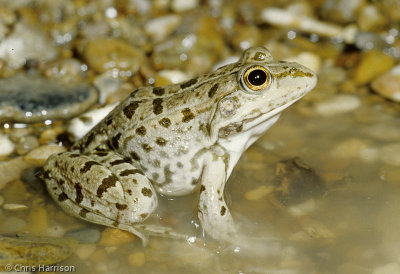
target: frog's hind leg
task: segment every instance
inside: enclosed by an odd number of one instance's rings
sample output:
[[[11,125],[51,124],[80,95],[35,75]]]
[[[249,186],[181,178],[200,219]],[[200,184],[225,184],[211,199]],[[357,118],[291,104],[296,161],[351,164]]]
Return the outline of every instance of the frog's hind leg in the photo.
[[[48,191],[56,202],[67,212],[75,216],[91,222],[122,229],[133,233],[146,242],[146,237],[133,226],[143,221],[153,212],[157,205],[157,196],[149,180],[127,160],[111,151],[102,151],[96,153],[84,155],[72,152],[51,155],[45,165],[42,177],[46,184]]]

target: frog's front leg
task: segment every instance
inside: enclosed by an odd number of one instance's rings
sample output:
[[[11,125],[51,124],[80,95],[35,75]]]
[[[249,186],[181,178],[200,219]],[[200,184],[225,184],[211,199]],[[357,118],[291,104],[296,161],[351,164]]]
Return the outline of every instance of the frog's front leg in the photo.
[[[232,241],[236,233],[232,217],[224,199],[224,189],[227,178],[227,168],[223,156],[219,156],[213,153],[205,162],[201,178],[200,197],[198,208],[198,216],[204,230],[212,237],[219,240]]]
[[[154,210],[157,205],[157,196],[149,180],[127,160],[122,158],[112,151],[99,151],[94,153],[83,155],[76,152],[68,152],[51,155],[45,165],[42,177],[46,184],[48,191],[56,202],[68,213],[91,222],[117,228],[131,232],[146,241],[145,237],[134,228],[134,224],[144,221]]]

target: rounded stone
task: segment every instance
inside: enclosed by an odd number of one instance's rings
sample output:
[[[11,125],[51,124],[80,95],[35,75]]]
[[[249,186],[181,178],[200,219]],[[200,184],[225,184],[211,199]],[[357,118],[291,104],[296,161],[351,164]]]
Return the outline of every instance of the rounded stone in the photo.
[[[83,228],[85,229],[76,229],[66,232],[65,237],[68,237],[76,239],[79,243],[95,243],[99,240],[101,235],[100,231],[93,229]]]
[[[0,122],[20,122],[27,123],[38,122],[50,119],[66,119],[75,116],[84,111],[96,102],[98,97],[97,92],[92,86],[84,83],[72,83],[68,84],[45,78],[39,75],[32,75],[19,73],[11,77],[0,80]]]

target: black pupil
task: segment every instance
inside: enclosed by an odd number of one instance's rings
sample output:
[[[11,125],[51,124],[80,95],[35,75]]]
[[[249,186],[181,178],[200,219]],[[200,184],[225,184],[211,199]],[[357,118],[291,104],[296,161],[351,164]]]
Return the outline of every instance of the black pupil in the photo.
[[[263,85],[266,81],[267,79],[267,75],[263,70],[259,69],[254,69],[256,70],[251,71],[248,76],[248,80],[251,84],[255,86],[259,86]]]

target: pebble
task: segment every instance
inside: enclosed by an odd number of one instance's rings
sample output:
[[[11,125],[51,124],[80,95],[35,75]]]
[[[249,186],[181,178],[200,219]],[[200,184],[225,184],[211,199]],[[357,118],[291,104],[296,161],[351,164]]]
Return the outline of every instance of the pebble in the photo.
[[[27,168],[31,166],[30,164],[25,162],[22,156],[20,156],[7,161],[0,161],[0,190],[4,188],[9,182],[16,180],[20,177],[22,171]]]
[[[144,27],[145,32],[154,42],[158,42],[162,41],[169,35],[173,32],[180,23],[181,21],[181,17],[177,15],[167,15],[165,16],[159,17],[151,20],[146,23]]]
[[[119,88],[121,84],[121,82],[118,78],[114,78],[109,75],[106,73],[96,77],[96,78],[93,83],[96,88],[98,89],[99,93],[99,100],[98,100],[100,104],[104,104],[109,96],[110,95],[116,92]]]
[[[324,17],[330,20],[340,23],[346,24],[354,22],[357,18],[358,12],[363,5],[365,4],[365,0],[327,0],[322,6],[321,12]]]
[[[106,228],[103,232],[101,236],[101,239],[98,245],[105,246],[121,245],[132,242],[137,237],[131,233],[119,229],[111,228]]]
[[[326,116],[335,115],[352,111],[358,108],[361,104],[360,100],[357,96],[348,94],[338,94],[340,95],[335,95],[328,99],[327,100],[316,103],[315,107],[315,111],[324,116]]]
[[[76,239],[79,243],[90,244],[98,242],[101,236],[101,232],[99,230],[95,229],[88,228],[84,228],[82,229],[78,229],[70,230],[65,233],[65,237],[68,237]]]
[[[383,162],[387,164],[398,166],[400,166],[400,143],[391,143],[393,144],[388,144],[383,146],[380,151],[380,157]]]
[[[44,231],[43,235],[47,237],[58,238],[59,238],[63,237],[65,233],[65,229],[60,225],[54,225],[49,227]]]
[[[374,50],[370,50],[363,54],[360,62],[356,68],[354,76],[354,82],[358,85],[364,85],[371,82],[375,78],[383,73],[388,71],[394,66],[395,62],[391,57],[387,55],[380,51]]]
[[[9,235],[17,233],[24,229],[26,226],[26,221],[20,218],[11,216],[13,217],[5,218],[4,220],[2,219],[0,223],[0,233],[3,235]]]
[[[28,136],[21,137],[15,147],[16,152],[20,155],[23,155],[35,148],[38,147],[39,143],[37,138],[36,137],[31,135],[26,135]]]
[[[373,80],[371,84],[372,89],[378,94],[387,99],[400,103],[400,66],[396,66],[390,71],[380,76]]]
[[[358,157],[361,151],[366,148],[368,147],[368,142],[364,140],[354,138],[350,138],[342,142],[337,145],[332,149],[331,154],[332,155],[339,158],[347,158]]]
[[[172,3],[172,10],[174,10],[176,12],[183,12],[188,11],[197,7],[199,3],[199,0],[173,0]]]
[[[73,84],[63,84],[53,80],[45,78],[39,75],[31,75],[19,73],[11,77],[0,80],[0,122],[7,122],[12,121],[25,123],[38,122],[50,119],[67,119],[77,115],[87,109],[97,101],[97,93],[95,89],[89,85],[81,83]]]
[[[29,209],[27,208],[29,207],[23,204],[18,204],[10,203],[6,203],[8,204],[4,204],[3,207],[6,210],[13,211],[17,211]]]
[[[85,260],[89,258],[96,250],[96,244],[79,244],[79,245],[75,251],[75,253],[81,260]]]
[[[146,261],[145,260],[145,254],[142,252],[135,252],[128,255],[128,260],[129,264],[136,267],[140,267],[144,265]]]
[[[7,156],[11,154],[14,151],[15,145],[8,137],[9,136],[4,135],[0,133],[0,157]]]
[[[66,148],[62,146],[50,145],[45,145],[41,146],[37,147],[39,148],[34,149],[24,156],[24,161],[25,161],[30,164],[38,166],[42,166],[50,155],[56,153],[65,152]]]
[[[36,207],[32,208],[28,216],[27,221],[27,225],[26,230],[33,234],[34,235],[40,235],[45,232],[48,228],[48,215],[46,209],[42,207]]]
[[[272,186],[261,186],[257,188],[246,192],[244,195],[247,200],[254,201],[260,200],[260,199],[273,192],[275,188]]]
[[[384,26],[387,22],[385,17],[378,8],[374,5],[370,4],[371,5],[367,5],[363,6],[358,15],[357,22],[357,23],[362,31],[371,31],[378,30]]]
[[[89,131],[99,122],[112,110],[114,109],[117,104],[113,104],[111,105],[107,105],[104,107],[96,109],[90,111],[85,113],[82,115],[71,120],[71,121],[68,127],[67,131],[76,137],[76,138],[80,138],[82,137]]]
[[[6,271],[5,267],[8,264],[15,265],[28,266],[51,265],[58,263],[68,258],[73,252],[77,245],[75,241],[71,239],[63,239],[39,237],[20,237],[16,238],[8,237],[0,237],[0,271]]]
[[[117,39],[111,39],[98,38],[89,41],[84,49],[83,56],[88,63],[89,67],[99,73],[107,73],[113,77],[128,78],[137,73],[139,69],[145,62],[144,54],[140,50],[133,47],[124,41]]]
[[[0,58],[4,59],[12,67],[16,69],[22,67],[28,59],[35,59],[44,62],[51,60],[57,57],[57,51],[54,45],[48,38],[46,33],[36,25],[22,20],[14,25],[12,33],[4,39],[0,41]]]

